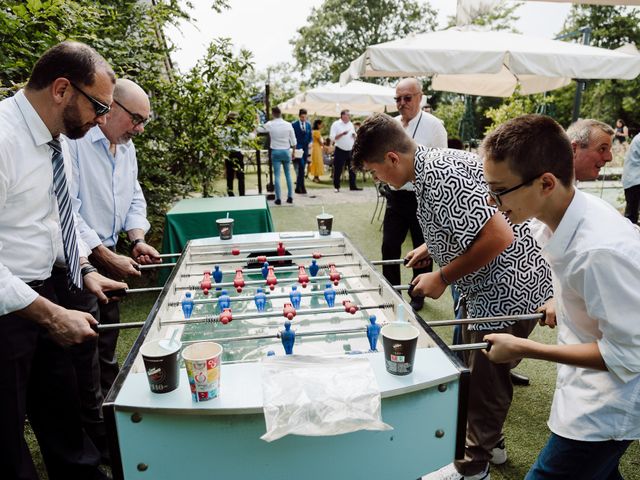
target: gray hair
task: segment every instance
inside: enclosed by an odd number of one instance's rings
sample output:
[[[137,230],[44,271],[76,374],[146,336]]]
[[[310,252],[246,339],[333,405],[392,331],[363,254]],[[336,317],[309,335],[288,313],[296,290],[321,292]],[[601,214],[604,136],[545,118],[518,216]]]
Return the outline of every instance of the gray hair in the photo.
[[[576,142],[576,144],[582,148],[588,147],[590,140],[592,130],[597,128],[612,137],[615,133],[613,128],[607,124],[594,119],[580,119],[569,126],[566,132],[571,142]]]

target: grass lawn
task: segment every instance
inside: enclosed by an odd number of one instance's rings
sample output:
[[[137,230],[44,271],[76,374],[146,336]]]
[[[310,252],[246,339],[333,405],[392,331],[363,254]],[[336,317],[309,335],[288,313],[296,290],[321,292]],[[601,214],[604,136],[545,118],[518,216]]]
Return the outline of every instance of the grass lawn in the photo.
[[[531,385],[527,387],[516,387],[513,404],[506,423],[505,431],[509,460],[502,467],[492,467],[492,480],[513,480],[522,479],[547,439],[549,432],[546,424],[555,383],[556,371],[554,364],[526,359],[517,370],[531,378]],[[381,234],[379,222],[370,223],[374,204],[336,203],[331,210],[334,215],[334,229],[345,232],[368,259],[380,259]],[[319,206],[275,208],[271,212],[277,231],[312,230],[316,228],[315,216],[320,210]],[[122,303],[122,321],[131,322],[145,320],[155,299],[153,293],[127,297]],[[450,294],[446,293],[437,301],[428,301],[421,313],[426,320],[451,318],[452,307]],[[640,480],[640,445],[635,441],[623,458],[621,470],[624,477],[629,480]],[[122,360],[136,337],[138,331],[125,330],[121,332],[118,353]],[[555,343],[555,331],[536,327],[531,338],[547,343]],[[451,342],[451,327],[437,330],[446,342]],[[44,472],[34,439],[31,434],[30,441],[40,469]],[[319,185],[307,181],[307,190],[333,187],[327,183]],[[410,277],[408,272],[403,272],[403,283],[408,283]],[[411,248],[407,242],[403,251],[407,251]],[[430,412],[415,412],[426,415]]]

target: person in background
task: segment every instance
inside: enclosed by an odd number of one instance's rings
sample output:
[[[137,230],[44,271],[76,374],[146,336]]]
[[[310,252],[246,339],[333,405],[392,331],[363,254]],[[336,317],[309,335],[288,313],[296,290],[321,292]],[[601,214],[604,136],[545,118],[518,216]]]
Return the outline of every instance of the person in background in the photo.
[[[333,175],[334,190],[337,194],[340,190],[340,181],[343,169],[346,168],[349,176],[349,187],[351,191],[359,191],[363,189],[356,186],[356,176],[351,167],[352,150],[356,134],[354,126],[350,120],[350,114],[348,110],[342,110],[340,113],[340,118],[333,123],[330,130],[330,137],[335,146],[334,154]]]
[[[244,156],[241,149],[241,145],[234,145],[234,148],[230,149],[228,156],[224,161],[228,196],[234,196],[233,188],[234,178],[237,178],[239,195],[244,197],[245,193]],[[233,111],[228,113],[225,125],[227,129],[234,129],[234,126],[238,118],[238,113]],[[231,133],[227,131],[230,140],[232,137]]]
[[[323,124],[322,120],[316,119],[313,124],[312,137],[311,162],[309,169],[309,173],[313,176],[312,181],[316,183],[320,183],[320,178],[324,173],[323,150],[323,140],[321,134],[322,124]]]
[[[307,109],[299,109],[299,119],[291,123],[296,137],[296,150],[302,150],[302,155],[299,159],[294,154],[293,164],[297,175],[296,182],[295,193],[300,194],[306,194],[307,192],[304,184],[307,161],[309,154],[309,146],[312,141],[312,136],[311,125],[307,119]]]
[[[638,224],[638,214],[640,206],[640,135],[636,135],[632,141],[626,156],[624,163],[622,179],[626,204],[624,216],[630,220],[634,224]]]
[[[574,157],[575,179],[579,181],[589,181],[596,180],[600,174],[600,169],[613,159],[611,151],[612,145],[612,138],[614,134],[614,130],[607,124],[593,119],[582,119],[571,124],[566,133],[570,140]]]
[[[629,133],[628,128],[625,123],[622,119],[617,119],[615,128],[614,145],[618,148],[616,148],[622,155],[626,154],[629,137]]]
[[[323,158],[323,162],[325,166],[332,168],[333,163],[333,159],[334,147],[330,137],[325,137],[322,148]]]
[[[270,143],[271,155],[274,172],[275,194],[275,205],[281,205],[280,171],[283,167],[287,186],[287,203],[293,203],[292,195],[293,191],[291,177],[291,154],[297,143],[296,137],[292,125],[281,118],[281,110],[277,107],[273,107],[271,111],[273,118],[265,124],[258,127],[257,131],[260,133],[269,133],[270,137]]]

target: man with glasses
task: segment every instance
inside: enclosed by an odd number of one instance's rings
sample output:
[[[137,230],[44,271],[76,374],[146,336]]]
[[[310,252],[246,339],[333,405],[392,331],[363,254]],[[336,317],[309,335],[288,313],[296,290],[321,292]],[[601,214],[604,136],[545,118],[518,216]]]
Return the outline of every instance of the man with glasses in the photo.
[[[112,69],[100,55],[87,45],[75,42],[63,42],[46,51],[36,63],[26,87],[0,103],[0,339],[0,477],[35,480],[39,478],[24,438],[24,421],[26,415],[36,435],[50,480],[107,478],[98,469],[99,453],[82,428],[77,387],[69,346],[96,339],[92,328],[97,322],[89,314],[61,307],[53,287],[52,272],[60,272],[64,279],[63,290],[84,288],[104,302],[109,301],[102,291],[126,288],[126,284],[101,277],[87,261],[88,249],[77,234],[68,191],[71,169],[64,163],[68,158],[68,148],[61,132],[72,138],[80,138],[95,125],[103,124],[111,103],[115,79]]]
[[[511,227],[503,215],[493,206],[487,205],[487,188],[482,175],[482,164],[475,154],[464,151],[421,147],[411,138],[397,121],[384,114],[377,114],[365,121],[359,131],[354,147],[354,163],[357,168],[366,168],[382,180],[397,188],[410,181],[414,183],[418,208],[417,213],[426,244],[409,253],[409,267],[431,256],[439,265],[439,271],[419,275],[413,282],[415,293],[432,298],[439,298],[453,282],[464,298],[468,318],[492,317],[533,313],[552,296],[550,269],[540,255],[540,249],[530,234],[527,224]],[[465,457],[423,478],[427,479],[490,480],[489,466],[494,448],[502,441],[502,430],[513,396],[510,368],[516,364],[493,365],[480,351],[465,351],[465,360],[471,372]],[[500,321],[470,324],[463,331],[463,343],[478,343],[489,332],[507,332],[526,338],[535,325],[532,321]]]
[[[605,201],[580,191],[574,186],[574,166],[575,148],[561,127],[553,119],[539,115],[525,115],[504,123],[486,137],[483,143],[485,177],[489,185],[492,200],[514,225],[535,217],[541,225],[538,240],[553,272],[558,321],[549,324],[558,327],[557,345],[547,345],[505,334],[489,334],[483,338],[492,345],[486,356],[498,364],[532,358],[558,363],[556,385],[548,425],[552,434],[526,476],[526,480],[549,479],[622,479],[618,467],[620,459],[633,440],[640,439],[640,290],[640,237],[636,228]]]
[[[382,256],[383,260],[400,258],[402,251],[402,246],[408,233],[410,231],[413,247],[417,248],[425,243],[417,216],[417,203],[412,182],[408,182],[396,190],[392,187],[386,190],[385,196],[387,201],[383,224]],[[402,80],[397,84],[395,101],[400,115],[396,117],[406,132],[419,146],[447,148],[447,133],[441,122],[429,113],[421,111],[420,107],[423,95],[420,82],[414,78],[407,78]],[[383,274],[392,285],[397,285],[401,283],[400,265],[384,265]],[[414,310],[418,311],[422,309],[425,297],[413,296],[410,303]],[[413,268],[413,279],[421,274],[431,271],[431,263],[429,262],[424,268]]]
[[[140,275],[139,264],[161,263],[159,252],[143,240],[150,226],[146,216],[146,202],[137,178],[138,166],[133,138],[143,132],[150,115],[150,103],[147,95],[140,86],[128,79],[118,79],[115,85],[112,108],[105,118],[106,122],[94,127],[81,139],[68,141],[73,168],[71,187],[72,202],[79,215],[78,223],[81,236],[91,250],[91,260],[104,275],[116,279]],[[118,331],[101,332],[97,342],[84,345],[81,351],[77,351],[74,360],[82,395],[85,426],[103,455],[103,462],[108,460],[105,429],[101,413],[102,402],[118,373],[116,350]],[[101,324],[119,323],[119,307],[117,303],[98,306],[94,298],[83,293],[69,294],[65,301],[80,310],[92,313]],[[116,249],[120,232],[125,232],[131,243],[131,257],[117,254]]]

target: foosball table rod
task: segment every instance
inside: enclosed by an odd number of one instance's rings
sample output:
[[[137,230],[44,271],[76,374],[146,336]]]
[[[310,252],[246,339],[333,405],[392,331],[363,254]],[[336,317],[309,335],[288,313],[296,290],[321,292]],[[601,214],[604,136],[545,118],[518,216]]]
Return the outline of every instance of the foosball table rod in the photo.
[[[268,285],[265,280],[249,280],[244,282],[244,286],[259,286],[268,288]],[[290,285],[299,283],[297,278],[292,278],[288,279],[279,279],[277,285]],[[212,289],[215,288],[234,287],[234,282],[229,282],[213,283],[212,281],[211,285]],[[189,286],[176,286],[174,291],[185,290],[192,290],[196,291],[201,289],[199,285],[193,285]],[[341,275],[339,279],[365,278],[369,278],[369,274],[365,273],[366,274],[352,275]],[[321,281],[333,281],[331,276],[317,276],[315,277],[310,277],[309,280],[318,282]]]
[[[289,261],[299,259],[315,259],[333,257],[353,256],[351,252],[322,254],[317,252],[316,253],[304,255],[269,256],[253,257],[246,257],[230,259],[223,259],[214,261],[217,264],[230,264],[237,263],[258,264],[266,262]],[[212,261],[209,260],[205,261],[190,261],[186,262],[186,266],[199,265],[209,265],[213,263]]]
[[[260,274],[261,272],[260,268],[255,267],[253,268],[245,267],[241,269],[227,270],[221,270],[221,273],[229,275],[235,274],[237,270],[241,270],[243,274]],[[300,266],[309,267],[309,265],[292,265],[290,266],[274,266],[273,269],[275,273],[282,272],[297,272]],[[317,264],[318,269],[328,269],[332,265],[338,268],[360,266],[363,264],[356,262],[351,263],[331,264]],[[200,277],[204,274],[201,272],[196,273],[189,273],[181,274],[181,278],[196,277]]]
[[[192,252],[190,254],[191,256],[214,255],[232,255],[236,256],[240,254],[245,254],[273,252],[274,248],[245,249],[217,250],[212,251]],[[299,246],[283,247],[286,251],[293,251],[326,248],[342,248],[346,245],[343,242],[335,244],[320,244]]]

